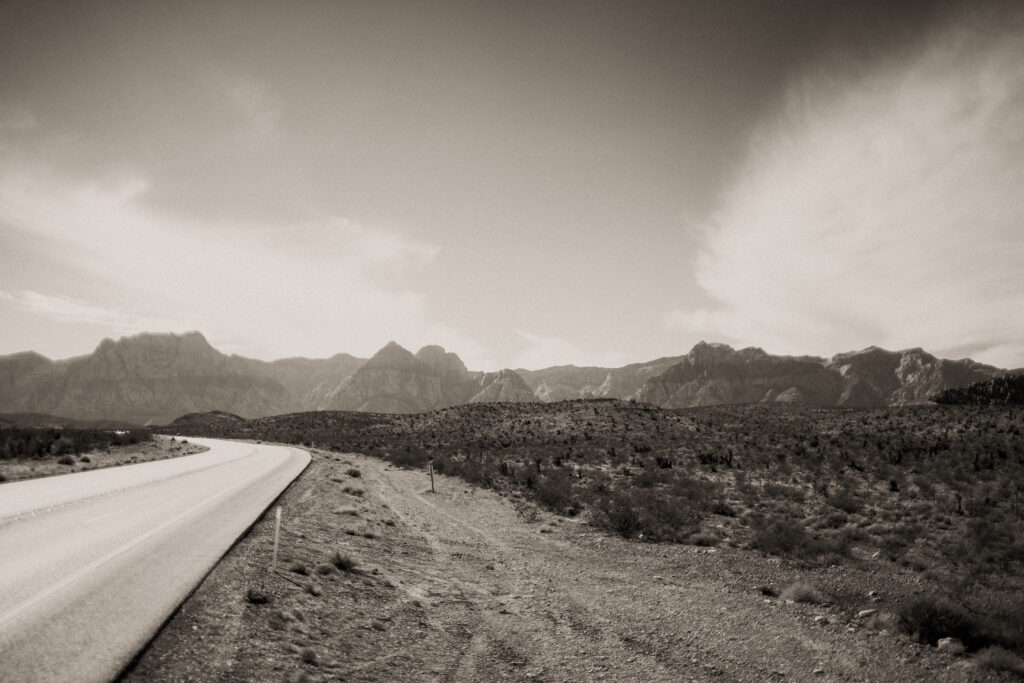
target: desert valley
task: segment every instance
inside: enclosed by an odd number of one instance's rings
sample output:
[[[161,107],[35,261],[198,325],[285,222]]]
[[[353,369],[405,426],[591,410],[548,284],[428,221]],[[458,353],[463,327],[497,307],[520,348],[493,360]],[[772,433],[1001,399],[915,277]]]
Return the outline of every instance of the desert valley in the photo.
[[[0,683],[407,683],[1004,682],[1024,680],[1024,3],[1019,0],[421,0],[316,2],[0,0]]]
[[[341,354],[325,360],[289,359],[268,363],[218,353],[197,333],[106,340],[89,356],[54,362],[29,353],[0,358],[4,373],[3,420],[0,476],[13,481],[196,453],[189,439],[208,437],[295,445],[313,454],[313,462],[276,503],[285,511],[279,566],[267,558],[271,519],[265,515],[235,546],[124,675],[130,680],[320,680],[681,680],[724,676],[728,680],[997,680],[1023,671],[1024,451],[1023,375],[964,360],[940,360],[918,349],[896,353],[874,348],[826,359],[781,357],[702,342],[685,355],[619,368],[559,368],[471,373],[455,354],[431,345],[414,354],[391,342],[368,361]]]

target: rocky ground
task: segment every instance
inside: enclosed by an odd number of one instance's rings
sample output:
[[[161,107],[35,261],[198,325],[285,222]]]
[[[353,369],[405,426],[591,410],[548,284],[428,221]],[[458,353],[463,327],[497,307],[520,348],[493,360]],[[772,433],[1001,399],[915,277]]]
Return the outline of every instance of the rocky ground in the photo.
[[[918,578],[885,565],[804,569],[741,549],[645,544],[608,536],[582,523],[548,515],[522,500],[471,487],[459,479],[436,476],[436,494],[425,471],[396,469],[375,458],[315,451],[313,463],[279,500],[283,513],[277,570],[270,570],[275,518],[268,512],[229,553],[124,676],[128,681],[424,681],[625,681],[783,680],[844,681],[953,681],[1008,680],[1007,675],[979,668],[973,659],[941,652],[897,634],[886,614],[896,598],[914,594]],[[796,582],[808,583],[824,595],[817,603],[787,602],[785,589]]]
[[[14,481],[72,473],[101,468],[145,462],[198,453],[209,450],[205,447],[189,443],[187,439],[154,435],[152,441],[89,451],[78,456],[50,456],[43,458],[20,458],[0,460],[0,481]]]

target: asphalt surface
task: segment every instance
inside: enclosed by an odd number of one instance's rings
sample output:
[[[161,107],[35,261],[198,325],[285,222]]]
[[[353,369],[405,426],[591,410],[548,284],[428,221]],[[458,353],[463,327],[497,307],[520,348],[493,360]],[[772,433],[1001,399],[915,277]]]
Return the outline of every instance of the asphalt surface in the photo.
[[[107,681],[116,677],[235,541],[308,464],[310,456],[300,449],[205,439],[191,439],[210,448],[207,452],[175,459],[0,485],[0,681]]]

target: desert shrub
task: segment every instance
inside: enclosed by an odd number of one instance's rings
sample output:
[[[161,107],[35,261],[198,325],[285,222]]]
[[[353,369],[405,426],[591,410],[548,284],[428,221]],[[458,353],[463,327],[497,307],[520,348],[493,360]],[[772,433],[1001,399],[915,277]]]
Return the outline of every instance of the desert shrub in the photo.
[[[664,495],[647,495],[636,492],[638,506],[640,517],[641,531],[647,540],[658,542],[685,542],[699,527],[701,515],[691,500]]]
[[[827,499],[830,506],[849,514],[854,514],[858,512],[862,509],[862,504],[854,492],[845,489]]]
[[[252,604],[266,604],[269,600],[268,596],[263,590],[250,587],[247,591],[246,596],[247,601]]]
[[[356,560],[346,553],[342,553],[341,551],[336,551],[331,558],[331,563],[338,569],[342,571],[352,571],[357,565]]]
[[[57,459],[58,464],[67,465],[74,465],[76,460],[70,455],[64,455]]]
[[[678,472],[670,485],[670,494],[687,503],[688,506],[696,510],[705,511],[709,510],[719,497],[720,487],[716,482],[697,477],[689,477]]]
[[[785,556],[802,556],[806,554],[812,544],[812,540],[802,525],[792,520],[776,516],[761,521],[755,525],[754,534],[750,545],[766,554]]]
[[[803,490],[799,488],[773,482],[765,482],[762,488],[763,495],[771,499],[788,500],[799,503],[805,502],[805,494]]]
[[[713,534],[702,532],[691,534],[687,541],[691,545],[703,547],[708,547],[717,545],[719,538]]]
[[[54,427],[0,427],[0,459],[25,458],[41,458],[47,456],[77,455],[89,451],[108,448],[112,445],[135,444],[153,438],[148,431],[134,430],[126,433],[97,429],[85,429]]]
[[[307,567],[304,563],[299,561],[294,561],[289,567],[289,571],[302,575],[307,576],[309,575],[309,571]]]
[[[631,497],[620,492],[617,492],[600,497],[595,501],[594,506],[597,513],[595,520],[598,525],[611,530],[625,538],[631,538],[637,534],[641,528],[640,516]]]
[[[729,517],[736,517],[737,513],[736,510],[724,501],[716,500],[711,505],[710,512],[714,514]]]
[[[979,651],[974,661],[979,667],[995,671],[999,671],[1011,673],[1024,676],[1024,659],[1010,651],[1004,648],[997,646],[990,646]]]
[[[822,521],[820,525],[824,528],[837,529],[845,525],[849,519],[845,512],[836,512],[828,514]]]
[[[935,646],[940,638],[953,637],[960,639],[969,650],[992,644],[991,637],[980,620],[961,606],[944,600],[931,598],[923,598],[906,603],[900,607],[898,614],[900,628],[912,637]]]
[[[802,524],[786,517],[774,516],[755,522],[751,545],[763,553],[807,561],[818,560],[828,564],[839,563],[849,552],[852,534],[844,532],[819,539],[810,536]]]
[[[361,471],[356,468],[349,468],[346,472],[350,477],[357,478],[361,477]]]
[[[571,476],[563,469],[554,469],[547,472],[540,480],[535,487],[534,494],[537,500],[544,505],[556,511],[561,512],[573,507],[574,502]]]
[[[791,600],[798,603],[819,604],[829,601],[828,598],[817,588],[809,584],[801,582],[797,582],[790,585],[781,592],[780,598],[784,600]]]
[[[411,447],[402,448],[388,452],[383,456],[390,462],[397,466],[405,468],[418,468],[426,466],[429,457],[423,449]]]

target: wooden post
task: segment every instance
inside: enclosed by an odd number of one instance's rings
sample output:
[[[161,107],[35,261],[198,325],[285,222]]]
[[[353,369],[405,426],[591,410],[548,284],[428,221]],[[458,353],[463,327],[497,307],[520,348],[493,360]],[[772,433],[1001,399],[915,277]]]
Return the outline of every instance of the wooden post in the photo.
[[[278,553],[279,537],[281,518],[281,507],[277,506],[275,513],[275,526],[272,563],[271,570],[275,572]]]
[[[431,482],[431,492],[435,494],[434,479],[432,463],[432,460],[428,462],[428,468],[430,476]]]

